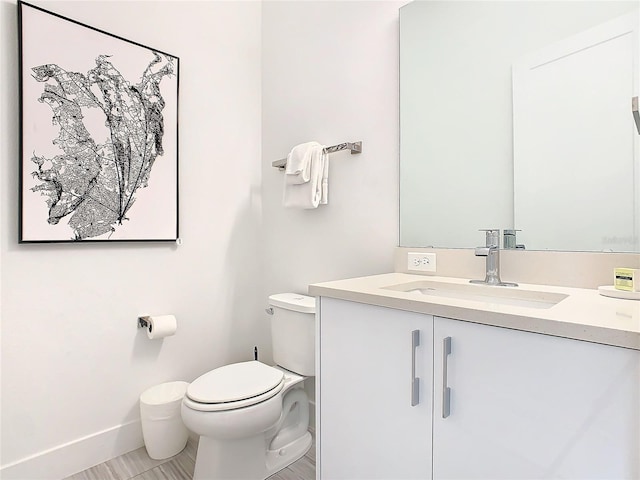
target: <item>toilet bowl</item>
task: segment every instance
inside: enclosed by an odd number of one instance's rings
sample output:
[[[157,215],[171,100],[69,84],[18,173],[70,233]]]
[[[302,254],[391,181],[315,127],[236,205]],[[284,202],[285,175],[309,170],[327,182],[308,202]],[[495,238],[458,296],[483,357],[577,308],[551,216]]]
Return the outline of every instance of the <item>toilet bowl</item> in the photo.
[[[277,367],[271,367],[256,360],[224,366],[210,372],[195,380],[189,387],[181,407],[182,418],[187,428],[200,436],[193,480],[240,479],[264,479],[303,456],[313,443],[308,430],[309,406],[305,391],[298,387],[305,378]]]
[[[271,308],[267,312],[272,314],[272,337],[278,340],[278,356],[274,350],[274,358],[279,359],[279,366],[269,366],[257,360],[226,365],[207,372],[189,385],[181,406],[181,414],[186,427],[200,436],[193,480],[239,479],[246,480],[263,480],[305,455],[313,442],[309,431],[309,401],[302,387],[305,373],[313,373],[315,356],[313,349],[315,298],[295,294],[280,294],[269,297]],[[286,365],[294,365],[298,373],[286,369]],[[286,340],[279,337],[290,335]]]

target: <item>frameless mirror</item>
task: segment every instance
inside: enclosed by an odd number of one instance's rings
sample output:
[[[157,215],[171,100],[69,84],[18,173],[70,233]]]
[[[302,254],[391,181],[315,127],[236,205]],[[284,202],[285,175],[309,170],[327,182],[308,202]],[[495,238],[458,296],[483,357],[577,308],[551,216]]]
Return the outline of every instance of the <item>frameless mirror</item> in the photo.
[[[478,229],[495,228],[519,230],[514,243],[536,250],[640,252],[640,132],[632,111],[632,99],[640,93],[639,1],[470,1],[428,0],[412,2],[400,9],[400,246],[473,247],[483,244],[485,235]]]

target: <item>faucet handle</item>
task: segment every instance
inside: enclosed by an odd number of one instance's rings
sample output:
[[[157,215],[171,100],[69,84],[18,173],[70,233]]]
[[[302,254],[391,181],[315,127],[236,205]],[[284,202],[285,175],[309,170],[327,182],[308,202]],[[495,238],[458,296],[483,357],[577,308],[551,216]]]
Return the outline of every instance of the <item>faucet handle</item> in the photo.
[[[478,230],[486,232],[486,247],[499,247],[500,243],[499,237],[500,235],[500,229],[480,229]]]

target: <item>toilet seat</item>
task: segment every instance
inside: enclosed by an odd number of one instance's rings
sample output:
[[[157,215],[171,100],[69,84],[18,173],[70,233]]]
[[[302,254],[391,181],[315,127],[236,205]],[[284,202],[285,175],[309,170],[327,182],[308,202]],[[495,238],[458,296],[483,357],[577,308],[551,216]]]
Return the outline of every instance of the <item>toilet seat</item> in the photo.
[[[184,401],[185,405],[195,410],[204,411],[213,411],[228,410],[251,406],[264,401],[278,394],[283,388],[285,381],[284,375],[282,371],[264,364],[258,361],[249,361],[223,366],[206,373],[198,378],[188,386]]]

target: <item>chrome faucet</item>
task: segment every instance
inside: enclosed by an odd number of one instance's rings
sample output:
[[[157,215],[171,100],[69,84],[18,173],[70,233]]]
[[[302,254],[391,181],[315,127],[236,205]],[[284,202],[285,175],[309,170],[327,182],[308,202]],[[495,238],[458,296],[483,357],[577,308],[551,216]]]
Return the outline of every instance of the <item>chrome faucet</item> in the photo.
[[[485,247],[477,247],[475,250],[475,256],[481,256],[486,257],[486,274],[484,280],[470,280],[470,283],[483,284],[497,286],[517,286],[517,283],[506,282],[502,282],[500,278],[500,229],[488,229],[479,231],[486,231],[486,243]]]

